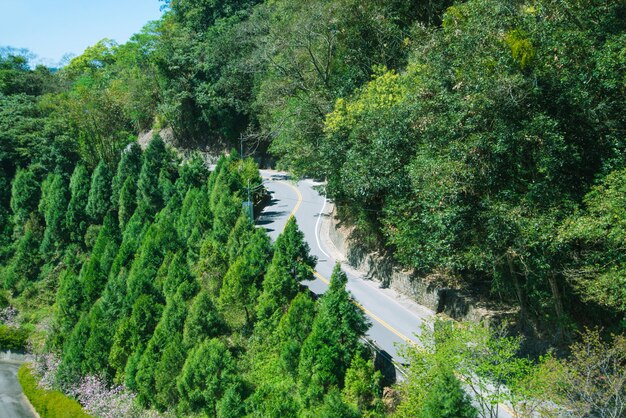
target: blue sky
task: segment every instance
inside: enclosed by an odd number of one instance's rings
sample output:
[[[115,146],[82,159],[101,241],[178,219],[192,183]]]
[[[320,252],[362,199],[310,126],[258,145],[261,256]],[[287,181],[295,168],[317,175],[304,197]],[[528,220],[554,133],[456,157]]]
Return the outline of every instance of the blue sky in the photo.
[[[0,46],[8,46],[28,49],[39,57],[39,61],[53,66],[60,61],[65,54],[79,55],[89,46],[104,38],[113,39],[119,43],[125,43],[133,33],[137,33],[148,21],[158,19],[161,15],[160,7],[164,4],[158,0],[6,0],[0,0]]]

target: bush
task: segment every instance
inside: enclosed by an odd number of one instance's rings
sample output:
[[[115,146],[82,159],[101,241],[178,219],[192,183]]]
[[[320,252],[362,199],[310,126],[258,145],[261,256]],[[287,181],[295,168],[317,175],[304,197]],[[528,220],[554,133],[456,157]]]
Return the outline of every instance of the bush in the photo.
[[[74,400],[67,397],[59,391],[49,391],[40,388],[36,379],[32,374],[28,365],[24,364],[20,368],[18,372],[18,380],[22,387],[24,393],[31,403],[41,418],[90,418],[91,416],[84,412],[80,404]]]
[[[24,351],[26,347],[26,343],[29,336],[29,332],[22,328],[15,328],[4,325],[0,325],[0,350]]]

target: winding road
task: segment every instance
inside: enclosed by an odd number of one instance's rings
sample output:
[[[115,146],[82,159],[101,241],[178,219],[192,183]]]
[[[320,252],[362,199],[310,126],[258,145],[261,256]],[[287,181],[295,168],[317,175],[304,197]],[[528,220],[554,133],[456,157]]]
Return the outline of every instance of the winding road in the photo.
[[[261,170],[264,185],[271,194],[271,201],[262,211],[257,218],[256,224],[265,228],[274,241],[284,228],[290,216],[295,216],[299,227],[310,247],[310,252],[317,257],[315,280],[303,283],[318,295],[326,291],[334,266],[338,261],[348,277],[347,289],[351,294],[356,303],[366,314],[372,324],[366,337],[376,344],[380,354],[395,364],[398,371],[403,374],[405,361],[400,355],[401,347],[410,344],[417,344],[417,336],[423,324],[435,315],[433,311],[388,288],[381,288],[380,283],[367,279],[364,273],[358,272],[346,263],[341,262],[344,257],[334,246],[322,224],[328,222],[332,206],[316,189],[323,184],[307,179],[296,182],[292,181],[287,173],[270,170]],[[498,410],[498,418],[513,418],[513,413],[506,405],[500,404]]]
[[[268,170],[261,170],[265,186],[272,195],[272,199],[257,218],[257,225],[265,227],[273,241],[279,235],[291,215],[295,216],[299,227],[310,247],[311,253],[317,257],[315,280],[305,283],[315,294],[321,294],[326,291],[334,265],[341,257],[328,238],[321,233],[323,220],[328,217],[332,206],[315,190],[320,184],[308,179],[295,182],[290,181],[287,174]],[[365,279],[363,274],[356,271],[343,262],[342,267],[348,277],[347,288],[361,309],[366,313],[372,324],[367,337],[384,351],[384,355],[396,362],[403,363],[397,351],[404,344],[418,342],[415,334],[419,332],[421,323],[434,315],[432,311],[409,300],[390,289],[383,289],[378,282]]]

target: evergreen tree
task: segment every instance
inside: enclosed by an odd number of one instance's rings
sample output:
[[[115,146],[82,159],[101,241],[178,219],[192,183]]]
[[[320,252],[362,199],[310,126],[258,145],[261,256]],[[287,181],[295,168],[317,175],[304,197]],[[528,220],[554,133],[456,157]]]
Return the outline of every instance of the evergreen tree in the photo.
[[[331,386],[343,387],[346,371],[359,346],[359,340],[365,333],[369,326],[364,314],[357,306],[353,304],[348,293],[345,289],[348,278],[337,263],[332,274],[329,289],[320,299],[319,312],[314,321],[311,333],[303,343],[299,366],[299,379],[302,396],[307,404],[320,402]]]
[[[275,332],[280,348],[280,364],[285,371],[296,377],[302,344],[311,332],[312,326],[316,313],[316,308],[315,303],[308,293],[300,293],[292,301],[288,311],[282,316]]]
[[[431,386],[426,397],[420,416],[424,418],[473,418],[478,417],[478,411],[473,406],[471,400],[462,388],[459,381],[454,375],[452,371],[447,368],[442,368],[436,377]]]
[[[50,174],[42,185],[42,195],[38,210],[43,214],[45,220],[46,226],[41,244],[41,252],[48,257],[59,251],[64,243],[67,242],[68,235],[65,223],[65,215],[68,205],[67,186],[62,176],[58,174]]]
[[[224,333],[226,327],[210,297],[206,292],[202,291],[194,298],[191,306],[184,326],[183,335],[183,344],[190,349],[206,339],[216,337]]]
[[[177,404],[179,400],[179,393],[176,386],[176,380],[182,369],[188,352],[182,339],[180,333],[174,333],[165,347],[159,360],[154,369],[155,395],[155,405],[159,410],[163,411]]]
[[[231,265],[228,271],[224,277],[219,299],[221,306],[230,308],[242,309],[245,313],[246,324],[249,324],[252,319],[251,313],[253,312],[259,292],[259,288],[265,271],[270,252],[270,244],[267,235],[263,230],[257,229],[258,230],[248,232],[249,238],[246,246],[239,251],[233,250],[233,253],[241,252],[241,254]],[[243,222],[250,223],[246,218]]]
[[[75,168],[70,180],[70,191],[71,195],[65,218],[66,227],[69,233],[70,240],[75,243],[83,243],[84,237],[89,221],[86,209],[90,188],[90,181],[88,173],[86,169],[82,164],[78,164]]]
[[[20,293],[31,283],[37,279],[41,267],[40,244],[40,237],[28,228],[18,242],[14,255],[4,272],[4,277],[3,284],[5,289],[14,290]]]
[[[68,268],[61,276],[60,280],[59,289],[56,295],[55,315],[57,327],[56,341],[55,346],[62,347],[64,342],[70,334],[79,319],[82,312],[83,302],[83,294],[78,275],[73,270]]]
[[[81,285],[84,295],[84,302],[88,308],[99,298],[106,285],[110,270],[119,247],[118,243],[119,239],[119,235],[117,221],[112,213],[108,213],[104,220],[104,224],[100,230],[90,258],[81,272]]]
[[[111,203],[114,208],[121,204],[119,202],[122,189],[128,178],[133,178],[135,186],[141,169],[141,149],[138,143],[134,142],[126,147],[122,153],[121,158],[117,166],[116,172],[111,183]]]
[[[304,240],[303,234],[298,228],[294,217],[290,217],[282,234],[277,238],[274,248],[274,253],[270,266],[263,282],[263,290],[259,298],[259,302],[257,306],[257,313],[260,319],[267,319],[280,309],[286,310],[290,302],[297,295],[301,280],[311,280],[313,276],[313,270],[316,261],[314,257],[309,255],[309,246]]]
[[[41,188],[32,169],[22,169],[17,171],[13,180],[11,187],[11,197],[10,206],[13,213],[14,236],[19,238],[23,233],[24,227],[29,217],[31,212],[35,211],[39,202],[41,194]]]
[[[77,382],[82,373],[82,365],[85,360],[85,355],[84,348],[90,334],[90,326],[87,314],[83,314],[76,324],[63,348],[62,358],[56,375],[57,383],[63,388],[69,387]]]
[[[91,179],[91,183],[86,210],[93,223],[97,224],[101,224],[104,217],[111,207],[111,174],[109,169],[104,160],[101,160],[94,171]]]
[[[137,190],[136,179],[130,176],[129,176],[124,183],[119,193],[118,210],[118,216],[120,229],[124,229],[135,211],[137,204]]]
[[[181,401],[181,408],[183,412],[202,412],[213,417],[217,414],[217,404],[228,389],[237,382],[237,370],[235,360],[225,344],[218,339],[208,339],[196,346],[189,355],[177,380],[177,386]]]
[[[161,170],[166,163],[168,156],[164,141],[156,134],[149,144],[142,156],[142,165],[138,181],[137,200],[139,209],[151,216],[155,215],[164,205],[164,200],[163,193],[159,185],[159,179]]]

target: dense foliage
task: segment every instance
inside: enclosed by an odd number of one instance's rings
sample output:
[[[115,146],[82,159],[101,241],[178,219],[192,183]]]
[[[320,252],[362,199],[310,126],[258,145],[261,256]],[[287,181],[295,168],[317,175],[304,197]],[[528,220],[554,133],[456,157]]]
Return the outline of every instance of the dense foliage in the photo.
[[[345,292],[345,276],[336,269],[329,292],[317,301],[301,289],[315,263],[293,219],[274,244],[241,213],[244,186],[261,186],[254,155],[295,173],[327,179],[326,194],[334,200],[341,218],[354,226],[360,244],[390,253],[399,264],[444,287],[459,286],[484,302],[517,309],[516,326],[524,332],[565,350],[585,326],[599,326],[616,334],[587,331],[567,363],[545,358],[538,369],[519,357],[519,340],[495,339],[473,330],[445,340],[443,348],[409,355],[429,368],[416,369],[401,391],[400,416],[475,416],[457,375],[478,376],[478,383],[494,387],[529,403],[527,393],[542,394],[537,373],[556,378],[552,396],[570,408],[596,412],[619,405],[623,396],[624,334],[626,307],[626,147],[625,139],[626,7],[619,0],[429,0],[308,0],[163,0],[164,14],[122,45],[105,38],[59,69],[32,68],[24,51],[0,48],[0,282],[3,302],[18,307],[36,349],[60,357],[55,384],[66,391],[91,378],[132,391],[141,407],[177,413],[217,416],[347,416],[383,414],[381,377],[358,340],[369,326]],[[441,366],[438,353],[463,354],[463,336],[483,342],[482,351],[456,358],[456,369]],[[589,367],[592,358],[604,365],[591,374],[618,376],[612,381],[597,379],[598,391],[580,384],[580,370]],[[210,175],[194,148],[222,153],[232,147],[238,150],[220,161]],[[512,369],[490,370],[491,363],[508,364]]]

